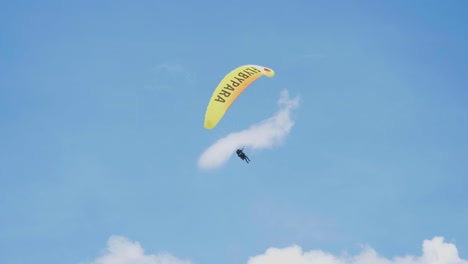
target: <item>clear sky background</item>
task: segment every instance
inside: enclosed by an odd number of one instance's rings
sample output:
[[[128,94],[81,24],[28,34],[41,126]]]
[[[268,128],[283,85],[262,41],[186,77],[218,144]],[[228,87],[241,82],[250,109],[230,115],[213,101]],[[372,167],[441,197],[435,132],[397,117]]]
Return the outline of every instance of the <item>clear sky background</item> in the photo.
[[[366,244],[385,259],[410,255],[421,260],[440,249],[450,256],[468,259],[468,2],[463,0],[332,1],[328,0],[254,1],[121,1],[25,1],[1,1],[0,16],[0,263],[11,264],[29,263],[162,264],[188,263],[207,264],[314,263],[315,256],[291,252],[293,244],[305,251],[327,252],[330,256],[359,255]],[[249,165],[233,155],[215,170],[199,168],[199,159],[217,140],[247,129],[286,110],[277,103],[285,91],[300,103],[280,120],[293,125],[268,147],[244,149],[252,161]],[[203,129],[205,110],[213,90],[226,73],[243,64],[259,64],[276,70],[275,78],[260,78],[245,91],[214,130]],[[267,262],[271,248],[285,255]],[[365,263],[350,260],[329,263]],[[428,252],[422,253],[424,240]]]

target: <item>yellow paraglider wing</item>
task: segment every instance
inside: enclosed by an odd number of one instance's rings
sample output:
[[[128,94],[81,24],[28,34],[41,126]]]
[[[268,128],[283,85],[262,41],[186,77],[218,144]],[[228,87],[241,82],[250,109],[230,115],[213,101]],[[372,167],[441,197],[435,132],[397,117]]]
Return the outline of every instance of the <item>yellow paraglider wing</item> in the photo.
[[[226,75],[217,87],[213,93],[207,108],[205,116],[204,127],[207,129],[213,129],[217,125],[231,105],[246,88],[256,80],[262,76],[273,77],[276,73],[271,69],[257,65],[245,65],[235,69]]]

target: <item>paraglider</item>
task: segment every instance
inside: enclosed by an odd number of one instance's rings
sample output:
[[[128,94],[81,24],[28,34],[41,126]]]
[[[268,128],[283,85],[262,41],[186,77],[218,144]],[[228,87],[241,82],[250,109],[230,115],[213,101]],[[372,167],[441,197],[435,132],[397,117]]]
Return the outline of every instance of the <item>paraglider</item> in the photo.
[[[249,87],[254,81],[263,76],[272,77],[276,74],[272,69],[257,65],[245,65],[237,68],[228,73],[222,80],[215,89],[208,104],[205,115],[204,126],[207,129],[214,129],[227,111],[245,89]]]
[[[237,149],[236,152],[239,158],[241,158],[241,159],[246,161],[248,164],[250,161],[250,160],[243,151],[244,148],[240,149]]]

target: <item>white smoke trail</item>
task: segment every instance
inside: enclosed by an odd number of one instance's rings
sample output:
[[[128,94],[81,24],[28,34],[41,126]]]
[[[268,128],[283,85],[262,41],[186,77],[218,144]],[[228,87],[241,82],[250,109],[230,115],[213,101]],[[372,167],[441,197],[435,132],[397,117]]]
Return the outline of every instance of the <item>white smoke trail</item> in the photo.
[[[220,167],[227,162],[227,161],[234,152],[235,149],[245,146],[255,149],[262,149],[269,148],[281,144],[283,140],[290,132],[294,124],[291,115],[292,110],[299,106],[300,99],[298,98],[290,99],[288,91],[284,90],[281,94],[278,104],[280,109],[274,116],[260,122],[242,131],[231,133],[216,142],[207,149],[204,152],[200,157],[198,163],[199,168],[204,169],[215,169]]]

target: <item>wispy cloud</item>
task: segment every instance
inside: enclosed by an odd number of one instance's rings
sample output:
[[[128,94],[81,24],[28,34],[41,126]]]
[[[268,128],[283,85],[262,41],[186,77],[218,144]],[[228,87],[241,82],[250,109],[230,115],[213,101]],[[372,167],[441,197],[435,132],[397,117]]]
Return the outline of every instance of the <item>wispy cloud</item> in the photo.
[[[149,254],[145,254],[144,250],[138,242],[130,242],[127,238],[119,236],[113,236],[108,239],[107,248],[103,256],[97,258],[91,262],[81,263],[84,264],[153,264],[192,264],[192,262],[187,260],[182,260],[175,257],[168,253],[163,253],[156,255]]]
[[[192,82],[192,78],[190,73],[186,67],[181,64],[177,63],[163,63],[156,66],[151,69],[149,79],[149,83],[146,84],[145,88],[152,90],[170,90],[174,89],[178,87],[183,87]]]
[[[256,230],[271,241],[285,240],[307,243],[316,243],[336,241],[340,240],[345,241],[347,237],[344,233],[337,233],[334,221],[323,217],[309,210],[307,210],[286,202],[278,202],[266,197],[252,205],[251,210],[251,220],[255,225]]]
[[[244,146],[254,149],[262,149],[274,147],[282,143],[284,138],[289,134],[294,124],[294,123],[291,117],[292,110],[299,106],[300,100],[298,97],[291,99],[287,90],[282,91],[282,92],[278,102],[280,109],[274,116],[250,127],[248,129],[232,133],[219,140],[203,152],[198,161],[199,168],[204,169],[215,169],[220,167],[228,161],[235,149]]]
[[[154,68],[156,72],[157,71],[164,71],[168,73],[181,73],[185,71],[184,67],[183,66],[179,64],[174,64],[164,63],[159,65],[158,65]]]
[[[363,247],[362,251],[358,254],[353,256],[345,255],[334,255],[321,250],[312,250],[304,253],[301,248],[296,245],[282,249],[276,248],[269,248],[264,254],[252,257],[248,260],[247,264],[336,264],[442,264],[468,264],[468,260],[464,260],[459,257],[457,247],[453,244],[444,242],[444,237],[435,237],[431,240],[425,240],[423,243],[421,256],[414,256],[410,255],[389,259],[379,255],[374,249],[368,246]]]

